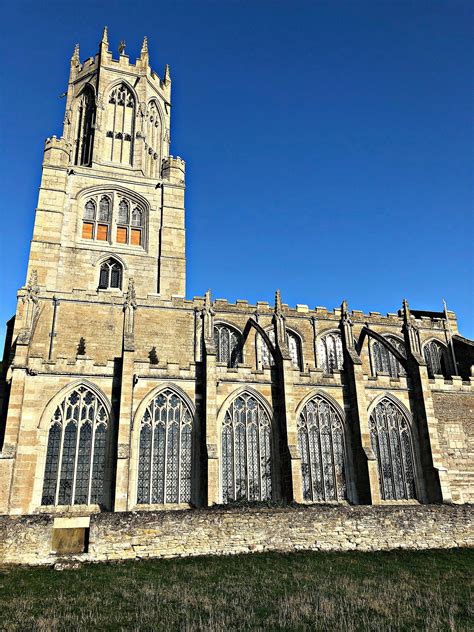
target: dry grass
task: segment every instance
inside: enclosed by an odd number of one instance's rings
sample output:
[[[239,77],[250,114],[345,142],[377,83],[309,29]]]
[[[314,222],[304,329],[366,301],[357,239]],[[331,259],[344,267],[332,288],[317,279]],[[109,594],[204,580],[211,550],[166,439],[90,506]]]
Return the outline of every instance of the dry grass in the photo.
[[[362,553],[332,553],[256,554],[244,556],[129,562],[121,564],[98,564],[60,572],[44,568],[12,568],[2,571],[0,578],[0,628],[9,632],[38,630],[42,631],[69,630],[269,630],[402,630],[457,631],[474,629],[474,607],[472,599],[474,568],[474,549],[445,551]]]

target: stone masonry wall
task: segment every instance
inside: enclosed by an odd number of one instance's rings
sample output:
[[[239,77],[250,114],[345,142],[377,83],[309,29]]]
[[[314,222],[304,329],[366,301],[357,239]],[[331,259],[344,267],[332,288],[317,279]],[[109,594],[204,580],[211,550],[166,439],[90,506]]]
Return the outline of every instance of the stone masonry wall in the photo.
[[[474,505],[440,505],[356,506],[325,506],[275,508],[223,508],[183,511],[104,513],[91,515],[88,552],[69,557],[87,562],[114,560],[243,553],[260,551],[331,550],[338,551],[355,550],[368,551],[401,548],[413,549],[467,547],[474,546]],[[48,515],[32,515],[20,517],[0,516],[0,564],[53,564],[60,558],[52,550],[55,517]],[[60,518],[63,529],[67,520]],[[75,526],[74,519],[70,519],[71,527]]]
[[[435,413],[438,421],[440,447],[443,455],[443,464],[447,467],[453,502],[474,503],[474,394],[470,392],[436,392],[432,393]]]

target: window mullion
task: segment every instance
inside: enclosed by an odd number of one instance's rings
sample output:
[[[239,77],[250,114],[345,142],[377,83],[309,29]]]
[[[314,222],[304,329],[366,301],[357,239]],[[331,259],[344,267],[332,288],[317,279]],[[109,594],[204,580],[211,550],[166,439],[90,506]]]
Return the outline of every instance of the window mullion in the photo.
[[[177,483],[177,493],[178,503],[182,502],[181,501],[181,443],[182,421],[182,404],[180,399],[179,404],[178,429],[177,460],[178,458],[177,467],[178,480]]]
[[[61,477],[63,450],[64,438],[66,423],[66,416],[65,412],[66,406],[66,400],[64,400],[61,407],[62,417],[61,433],[58,460],[58,468],[57,475],[55,496],[55,500],[54,504],[58,506],[59,494],[59,489]]]
[[[81,420],[83,404],[83,392],[80,391],[80,397],[78,405],[78,416],[77,423],[76,440],[74,460],[73,469],[73,480],[71,496],[71,505],[75,505],[75,490],[76,486],[77,470],[79,451],[79,445],[81,426]]]
[[[165,413],[164,436],[165,434],[164,449],[164,458],[163,485],[163,503],[167,503],[167,489],[168,467],[168,445],[169,423],[169,412],[170,406],[169,397],[167,397],[166,404]]]
[[[95,450],[95,439],[97,423],[97,415],[98,401],[96,396],[94,399],[94,412],[92,424],[91,441],[91,450],[89,462],[89,475],[87,497],[87,504],[91,504],[91,490],[93,475],[94,458]]]
[[[149,490],[149,503],[151,504],[153,501],[153,476],[155,467],[154,458],[154,448],[155,432],[156,422],[155,418],[156,402],[156,398],[151,401],[151,439],[150,462],[150,470],[149,477],[150,475]]]

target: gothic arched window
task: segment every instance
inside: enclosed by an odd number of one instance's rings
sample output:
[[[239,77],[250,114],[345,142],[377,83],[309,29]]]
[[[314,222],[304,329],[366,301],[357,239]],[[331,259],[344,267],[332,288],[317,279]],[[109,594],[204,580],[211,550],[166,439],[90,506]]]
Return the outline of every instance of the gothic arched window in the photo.
[[[388,398],[383,398],[375,407],[370,416],[369,426],[372,448],[377,458],[380,492],[382,499],[388,500],[415,499],[415,485],[414,462],[411,432],[408,420],[400,408]]]
[[[301,341],[298,335],[292,331],[287,329],[287,343],[293,366],[297,369],[301,371],[303,367],[302,358]],[[274,359],[267,345],[261,336],[259,336],[261,362],[263,366],[274,366]],[[272,343],[275,344],[275,332],[273,328],[267,331],[267,335]]]
[[[449,365],[447,351],[445,346],[437,340],[431,340],[423,346],[423,353],[427,366],[429,377],[433,378],[436,375],[442,375],[447,379],[449,376]]]
[[[124,199],[122,199],[119,205],[119,213],[117,231],[117,243],[126,244],[137,246],[143,245],[144,216],[144,212],[138,205],[134,205],[130,214],[130,205],[128,201]]]
[[[72,391],[57,407],[52,419],[49,431],[41,505],[49,505],[100,504],[104,503],[104,479],[109,418],[106,408],[93,391],[81,385]]]
[[[151,101],[148,106],[146,117],[145,162],[145,169],[147,177],[158,177],[161,136],[161,121],[157,105],[155,101]]]
[[[86,86],[79,99],[77,115],[77,127],[76,144],[75,165],[90,166],[92,163],[92,155],[96,109],[94,93],[90,86]]]
[[[121,264],[114,259],[110,258],[102,263],[100,268],[99,283],[99,289],[106,289],[111,288],[118,289],[122,289],[122,282],[123,270]]]
[[[270,417],[266,410],[256,397],[245,391],[237,397],[230,405],[224,416],[222,431],[222,495],[224,503],[234,500],[246,499],[251,500],[268,500],[272,498],[272,427]]]
[[[379,373],[388,373],[392,377],[397,377],[406,375],[405,370],[392,352],[381,342],[377,340],[374,340],[371,345],[371,349],[373,368],[374,374]],[[404,343],[394,336],[386,336],[386,339],[394,346],[395,346],[402,356],[406,358],[406,353]]]
[[[107,109],[107,121],[106,144],[105,148],[107,159],[113,162],[125,165],[133,165],[133,140],[135,132],[135,99],[132,92],[124,82],[118,86],[114,88],[110,94]]]
[[[137,498],[137,504],[166,503],[189,503],[191,499],[191,482],[193,435],[193,415],[183,398],[170,389],[166,389],[155,397],[147,407],[142,419],[140,429]]]
[[[339,332],[334,331],[323,335],[319,338],[318,345],[318,353],[320,365],[324,372],[324,373],[329,374],[334,373],[334,371],[343,369],[343,349],[341,336]]]
[[[224,324],[216,324],[214,327],[214,340],[217,354],[216,358],[217,362],[225,362],[230,367],[235,367],[238,363],[242,363],[242,336],[236,329]]]
[[[298,423],[298,444],[301,456],[301,461],[303,488],[303,496],[305,500],[314,501],[343,500],[346,496],[346,479],[344,427],[342,417],[331,403],[321,396],[317,395],[307,402],[299,416]]]

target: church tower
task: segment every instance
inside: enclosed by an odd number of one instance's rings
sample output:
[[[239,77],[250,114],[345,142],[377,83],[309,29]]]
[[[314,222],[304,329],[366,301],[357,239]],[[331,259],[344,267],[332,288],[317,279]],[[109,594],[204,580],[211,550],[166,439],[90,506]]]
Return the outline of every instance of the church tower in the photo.
[[[129,279],[134,278],[137,292],[142,296],[157,294],[162,297],[185,296],[184,161],[169,155],[170,135],[171,79],[168,65],[162,79],[150,68],[147,38],[143,40],[140,56],[134,64],[130,62],[123,41],[119,47],[119,57],[115,60],[109,49],[106,27],[97,54],[81,63],[77,44],[71,60],[62,138],[48,138],[45,145],[43,171],[30,256],[28,279],[36,270],[38,287],[47,292],[71,292],[82,290],[98,293],[126,289]]]

